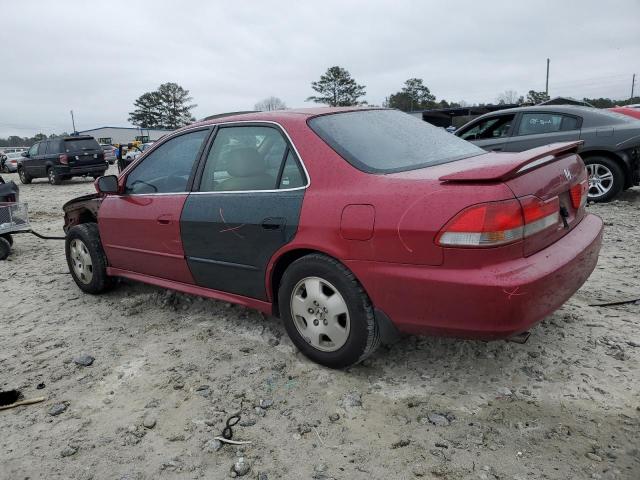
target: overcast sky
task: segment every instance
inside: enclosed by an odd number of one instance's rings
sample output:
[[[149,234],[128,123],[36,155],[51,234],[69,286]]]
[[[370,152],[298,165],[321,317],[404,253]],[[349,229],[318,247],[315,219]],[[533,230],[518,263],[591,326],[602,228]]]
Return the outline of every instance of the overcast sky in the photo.
[[[125,126],[135,98],[167,81],[177,82],[189,91],[198,105],[193,114],[198,118],[226,111],[252,109],[256,102],[270,95],[281,97],[289,107],[312,106],[304,100],[314,93],[309,86],[330,66],[339,65],[349,70],[358,83],[366,85],[368,103],[380,105],[386,96],[400,89],[407,78],[420,77],[436,96],[450,101],[493,102],[500,93],[510,88],[525,96],[528,89],[544,90],[546,58],[551,57],[550,96],[627,98],[630,94],[632,73],[637,73],[636,92],[640,93],[640,1],[560,0],[510,1],[351,1],[347,0],[299,1],[95,1],[66,2],[0,0],[0,137],[72,131],[69,110],[74,109],[78,131],[101,126]]]

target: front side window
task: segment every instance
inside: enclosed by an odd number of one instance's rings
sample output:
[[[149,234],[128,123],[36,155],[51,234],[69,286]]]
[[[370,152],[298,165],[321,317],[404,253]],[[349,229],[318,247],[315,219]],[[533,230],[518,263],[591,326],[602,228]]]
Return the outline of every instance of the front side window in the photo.
[[[458,160],[487,153],[480,148],[422,120],[396,110],[364,110],[318,116],[309,120],[308,124],[314,132],[350,164],[366,173],[389,173],[416,169]]]
[[[125,192],[131,194],[177,193],[186,191],[189,178],[203,143],[208,135],[209,130],[200,130],[181,135],[170,139],[158,147],[146,157],[133,170],[127,177],[126,181]]]
[[[281,133],[276,128],[261,126],[231,126],[220,128],[216,136],[212,147],[208,155],[201,182],[200,191],[206,192],[223,191],[245,191],[272,190],[277,188],[285,155],[288,151],[288,146]]]
[[[522,135],[543,134],[561,131],[568,131],[577,129],[578,120],[574,117],[553,113],[524,113],[520,122],[517,135]]]
[[[481,140],[507,137],[515,116],[516,115],[501,115],[503,116],[492,117],[481,121],[465,132],[460,135],[460,137],[466,140]]]
[[[47,144],[50,142],[41,142],[39,145],[38,151],[38,155],[44,155],[46,152]]]
[[[36,144],[31,147],[30,148],[28,152],[30,157],[36,156],[38,151],[39,144],[40,143]]]

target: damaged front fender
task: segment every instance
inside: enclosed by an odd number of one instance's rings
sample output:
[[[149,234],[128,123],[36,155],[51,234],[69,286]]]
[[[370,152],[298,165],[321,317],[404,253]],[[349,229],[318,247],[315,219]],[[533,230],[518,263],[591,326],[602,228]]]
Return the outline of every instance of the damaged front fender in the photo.
[[[72,227],[83,223],[97,222],[98,212],[103,199],[102,195],[96,193],[75,198],[71,200],[63,205],[64,217],[64,230],[66,234]]]

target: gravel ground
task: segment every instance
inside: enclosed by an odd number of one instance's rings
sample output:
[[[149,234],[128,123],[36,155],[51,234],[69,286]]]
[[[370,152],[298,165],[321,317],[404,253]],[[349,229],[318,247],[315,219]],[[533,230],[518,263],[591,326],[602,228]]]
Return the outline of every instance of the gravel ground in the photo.
[[[332,371],[309,362],[294,349],[279,321],[237,306],[124,282],[114,291],[98,297],[81,293],[68,274],[62,242],[42,241],[30,236],[18,236],[12,256],[0,265],[0,390],[20,389],[26,398],[44,395],[47,401],[0,412],[0,478],[97,479],[207,478],[302,479],[633,479],[640,479],[640,303],[609,307],[589,306],[597,302],[640,297],[640,188],[629,190],[611,204],[588,207],[606,221],[605,240],[598,267],[588,282],[566,305],[535,328],[527,344],[409,337],[390,348],[382,348],[363,364],[345,371]],[[76,179],[54,188],[41,179],[20,188],[23,201],[29,202],[33,226],[42,233],[61,234],[63,202],[93,190],[92,181]],[[215,439],[232,413],[242,412],[232,438],[253,442],[242,446],[222,446]]]

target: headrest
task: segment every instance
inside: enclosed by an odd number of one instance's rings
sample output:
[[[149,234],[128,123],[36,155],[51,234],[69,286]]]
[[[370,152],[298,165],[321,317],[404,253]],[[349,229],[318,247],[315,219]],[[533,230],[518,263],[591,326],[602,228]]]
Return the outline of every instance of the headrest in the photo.
[[[266,169],[263,161],[262,161],[258,152],[254,147],[239,147],[231,150],[227,153],[226,160],[228,167],[228,173],[234,177],[245,177],[257,175],[264,173]]]

